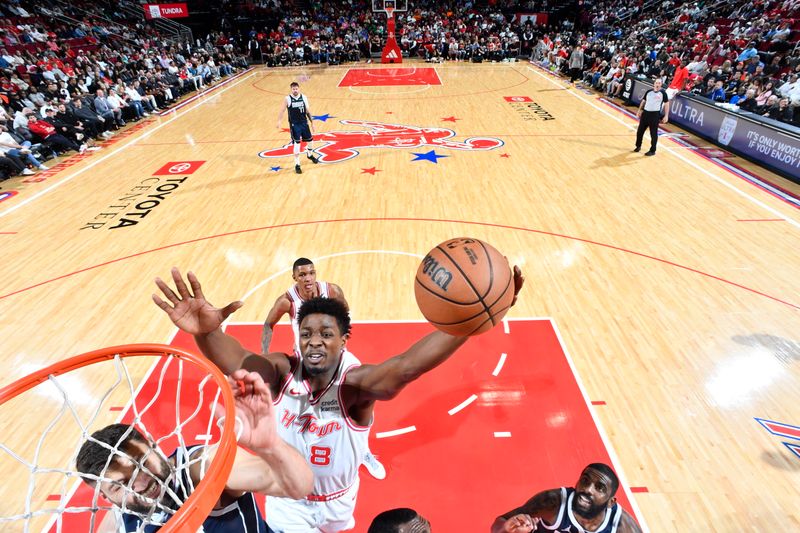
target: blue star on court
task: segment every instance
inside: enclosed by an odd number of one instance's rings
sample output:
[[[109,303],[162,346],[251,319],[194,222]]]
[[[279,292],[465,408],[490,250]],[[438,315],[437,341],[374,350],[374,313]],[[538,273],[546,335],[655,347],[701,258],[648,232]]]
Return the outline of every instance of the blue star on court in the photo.
[[[431,150],[431,151],[423,153],[417,153],[411,152],[415,157],[411,162],[418,161],[423,161],[423,160],[431,162],[438,165],[437,159],[440,158],[451,157],[444,155],[440,155],[435,152],[435,150]]]
[[[277,172],[283,168],[280,166],[273,166],[275,167],[270,167],[270,170],[274,172]]]
[[[311,119],[321,121],[325,123],[328,119],[335,118],[335,117],[328,114],[323,114],[325,115],[313,115]]]

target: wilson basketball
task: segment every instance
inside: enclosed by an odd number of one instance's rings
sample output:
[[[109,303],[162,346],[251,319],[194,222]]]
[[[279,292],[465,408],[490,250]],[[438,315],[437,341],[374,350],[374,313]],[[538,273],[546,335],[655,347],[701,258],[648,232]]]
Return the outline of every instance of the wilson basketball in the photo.
[[[513,273],[506,258],[492,246],[480,240],[471,238],[455,238],[439,244],[427,254],[417,270],[415,284],[415,295],[418,306],[427,320],[437,328],[452,335],[463,336],[476,335],[487,331],[500,322],[510,307],[514,296]]]

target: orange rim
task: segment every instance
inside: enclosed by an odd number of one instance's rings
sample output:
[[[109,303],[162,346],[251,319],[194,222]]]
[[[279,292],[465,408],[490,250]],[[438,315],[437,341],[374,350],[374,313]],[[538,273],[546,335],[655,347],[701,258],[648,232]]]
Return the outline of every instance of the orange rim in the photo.
[[[44,368],[20,379],[0,390],[0,405],[28,390],[48,380],[50,376],[57,376],[93,364],[114,359],[118,354],[121,358],[130,357],[173,355],[202,367],[211,375],[220,388],[224,403],[226,420],[235,420],[234,398],[224,374],[207,359],[192,353],[161,344],[130,344],[105,348],[69,358]],[[175,533],[187,531],[197,531],[217,502],[220,495],[224,488],[233,465],[237,445],[234,433],[234,424],[227,423],[223,426],[217,453],[205,475],[194,491],[180,508],[160,530],[164,533]]]

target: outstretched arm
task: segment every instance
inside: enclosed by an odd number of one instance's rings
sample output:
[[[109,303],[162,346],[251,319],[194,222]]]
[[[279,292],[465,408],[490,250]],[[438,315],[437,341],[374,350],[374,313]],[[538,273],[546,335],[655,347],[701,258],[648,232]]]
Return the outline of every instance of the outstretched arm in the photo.
[[[264,354],[269,353],[269,347],[273,333],[273,329],[283,315],[289,312],[291,308],[291,302],[285,294],[282,294],[276,301],[266,318],[262,331],[261,342],[261,349]]]
[[[440,331],[435,331],[414,344],[405,352],[389,359],[378,365],[364,365],[353,370],[347,377],[346,384],[352,386],[357,393],[355,404],[359,406],[369,404],[377,400],[389,400],[395,397],[404,387],[424,374],[438,366],[448,359],[470,337],[456,337]]]
[[[346,385],[353,387],[351,390],[355,393],[354,403],[357,408],[367,407],[375,401],[392,399],[407,385],[429,371],[446,361],[469,337],[456,337],[440,331],[435,331],[414,344],[404,353],[389,359],[378,365],[364,365],[355,369],[347,376]],[[512,306],[516,303],[518,294],[525,282],[520,268],[515,266],[513,270],[515,290]]]
[[[240,433],[239,444],[250,449],[252,454],[238,447],[232,469],[226,484],[226,492],[232,497],[238,497],[245,492],[257,492],[268,495],[298,499],[302,498],[311,492],[313,484],[313,474],[309,466],[299,452],[286,443],[277,433],[276,412],[268,386],[258,373],[238,369],[229,379],[236,403],[236,426]],[[193,478],[198,479],[202,473],[202,460],[192,466]],[[222,406],[217,405],[215,414],[219,417],[224,413]],[[218,451],[215,446],[206,455],[206,460]]]
[[[533,531],[533,518],[542,518],[551,526],[561,502],[560,490],[554,489],[538,493],[521,506],[497,517],[491,528],[492,533],[512,532],[517,533]]]
[[[199,280],[191,271],[187,277],[191,290],[187,286],[177,268],[172,268],[171,273],[177,292],[173,291],[162,279],[156,278],[156,284],[169,302],[165,302],[156,294],[151,295],[155,304],[165,312],[176,326],[193,336],[202,353],[225,373],[230,374],[241,367],[258,372],[275,389],[283,372],[288,369],[288,362],[278,354],[273,354],[263,357],[245,349],[235,338],[224,333],[220,328],[223,321],[244,304],[240,301],[233,302],[222,308],[217,308],[205,299]]]

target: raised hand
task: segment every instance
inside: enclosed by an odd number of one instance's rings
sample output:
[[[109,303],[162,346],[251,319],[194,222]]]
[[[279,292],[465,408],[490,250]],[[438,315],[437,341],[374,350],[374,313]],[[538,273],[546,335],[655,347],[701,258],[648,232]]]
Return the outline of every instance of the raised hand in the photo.
[[[525,279],[519,266],[514,265],[513,269],[514,281],[514,297],[512,301],[511,306],[515,305],[517,301],[518,295],[521,290],[524,283]]]
[[[262,453],[271,449],[279,442],[280,438],[277,433],[277,424],[275,418],[275,410],[269,389],[260,374],[241,369],[234,372],[228,379],[234,395],[237,420],[237,430],[240,434],[238,440],[239,444],[254,451]],[[224,407],[218,404],[215,408],[217,419],[224,414]]]
[[[503,532],[514,533],[528,533],[533,531],[534,523],[530,516],[526,514],[518,514],[508,519],[504,524]]]
[[[235,301],[222,308],[218,308],[209,303],[204,297],[200,283],[193,273],[189,272],[187,277],[191,288],[191,292],[184,281],[178,269],[173,266],[171,273],[177,290],[177,294],[160,278],[156,278],[155,283],[170,303],[165,302],[156,294],[151,295],[154,303],[166,313],[175,325],[184,331],[192,335],[201,335],[210,333],[218,328],[226,318],[244,304],[240,301]]]

